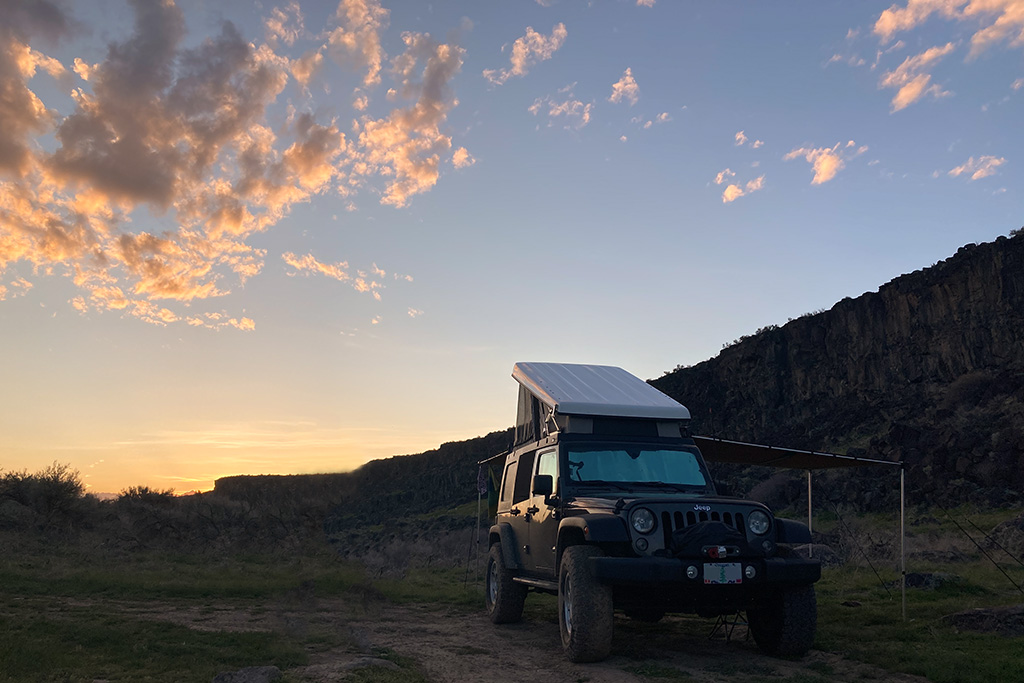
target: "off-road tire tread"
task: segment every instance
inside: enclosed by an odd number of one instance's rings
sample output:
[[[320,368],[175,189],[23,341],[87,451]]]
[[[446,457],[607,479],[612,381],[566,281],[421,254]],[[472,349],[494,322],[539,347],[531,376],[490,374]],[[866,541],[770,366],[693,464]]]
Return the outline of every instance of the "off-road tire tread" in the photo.
[[[515,623],[521,620],[527,593],[527,586],[512,581],[513,575],[511,570],[507,569],[504,563],[500,543],[491,545],[488,557],[488,562],[485,577],[485,601],[491,621],[496,624]],[[490,599],[490,592],[491,570],[492,564],[496,564],[496,597],[493,604]]]
[[[768,654],[776,656],[799,656],[805,654],[813,645],[816,628],[817,615],[815,589],[813,585],[786,587],[767,604],[761,607],[748,610],[747,614],[750,631],[760,649]]]
[[[588,559],[604,555],[598,547],[577,545],[566,548],[563,553],[559,574],[559,594],[558,605],[559,623],[564,653],[571,662],[593,662],[605,659],[610,652],[613,632],[613,597],[611,587],[600,583],[594,576]],[[566,576],[569,580],[572,598],[572,633],[568,632],[564,623],[563,596],[562,586]]]

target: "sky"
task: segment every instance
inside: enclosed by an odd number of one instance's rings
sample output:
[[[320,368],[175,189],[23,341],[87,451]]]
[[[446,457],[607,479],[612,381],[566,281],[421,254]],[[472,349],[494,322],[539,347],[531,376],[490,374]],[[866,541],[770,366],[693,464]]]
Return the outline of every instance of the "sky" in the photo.
[[[780,2],[633,0],[392,1],[382,0],[0,0],[0,450],[1,471],[36,471],[54,462],[71,464],[91,492],[117,492],[133,485],[184,492],[210,489],[218,476],[346,471],[374,458],[413,453],[511,426],[518,392],[510,371],[519,360],[618,365],[645,379],[711,358],[739,336],[819,310],[947,257],[965,243],[990,241],[1024,224],[1024,0],[941,0]]]

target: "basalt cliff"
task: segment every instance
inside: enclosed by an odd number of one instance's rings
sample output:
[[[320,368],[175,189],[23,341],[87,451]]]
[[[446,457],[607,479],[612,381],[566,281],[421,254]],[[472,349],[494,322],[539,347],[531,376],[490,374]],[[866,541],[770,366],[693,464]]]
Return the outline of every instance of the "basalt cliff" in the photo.
[[[842,300],[829,310],[761,330],[723,349],[718,356],[689,368],[678,368],[651,383],[691,408],[694,433],[795,448],[831,451],[906,462],[912,500],[925,505],[930,499],[996,505],[1018,503],[1024,490],[1024,234],[984,244],[963,246],[955,255],[928,268],[895,278],[875,292]],[[836,482],[852,489],[864,489],[872,474]]]

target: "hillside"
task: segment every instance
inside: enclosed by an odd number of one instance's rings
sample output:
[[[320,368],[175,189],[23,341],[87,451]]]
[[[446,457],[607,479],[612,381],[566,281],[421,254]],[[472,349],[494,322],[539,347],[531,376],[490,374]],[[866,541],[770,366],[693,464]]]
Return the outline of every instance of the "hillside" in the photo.
[[[896,278],[874,292],[841,301],[829,310],[761,331],[724,349],[717,357],[688,368],[681,368],[652,381],[653,385],[692,408],[694,432],[777,445],[855,453],[892,460],[904,459],[919,496],[941,493],[950,499],[1000,504],[1018,498],[1024,485],[1024,235],[963,247],[953,256],[926,269]]]
[[[911,502],[927,502],[930,497],[992,505],[1021,502],[1024,489],[1024,235],[962,248],[953,256],[930,267],[894,279],[875,292],[842,300],[829,310],[764,329],[729,346],[713,359],[664,374],[650,383],[691,408],[694,433],[776,445],[865,455],[908,463]],[[465,502],[474,496],[478,459],[505,451],[511,440],[509,429],[419,454],[373,461],[348,474],[222,478],[215,490],[238,500],[286,489],[289,495],[341,501],[340,514],[348,519],[374,523],[397,511],[413,514]],[[872,472],[856,472],[840,477],[846,502],[869,507],[872,499],[891,501],[894,491],[890,481],[879,482]],[[736,467],[715,469],[744,492],[771,472],[742,475]],[[785,500],[792,502],[802,491],[781,477]]]

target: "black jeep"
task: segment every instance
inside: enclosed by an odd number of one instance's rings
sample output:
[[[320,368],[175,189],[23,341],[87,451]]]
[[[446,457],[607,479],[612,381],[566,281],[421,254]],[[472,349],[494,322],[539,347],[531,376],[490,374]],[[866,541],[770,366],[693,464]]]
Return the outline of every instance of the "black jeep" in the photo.
[[[518,363],[512,375],[522,384],[516,446],[505,458],[495,523],[491,528],[486,581],[486,605],[493,623],[518,622],[529,590],[557,594],[562,646],[572,662],[598,661],[609,654],[614,610],[619,609],[632,618],[653,622],[672,611],[711,617],[746,612],[748,627],[759,647],[771,654],[800,655],[812,646],[816,625],[814,582],[820,578],[820,562],[796,556],[792,545],[811,542],[806,525],[775,518],[767,507],[755,502],[718,495],[699,450],[686,431],[687,409],[619,368]],[[639,390],[643,397],[623,402],[624,391]],[[581,375],[593,391],[579,399]],[[666,400],[677,406],[681,413],[652,405]],[[604,376],[586,373],[591,370],[607,371]]]

